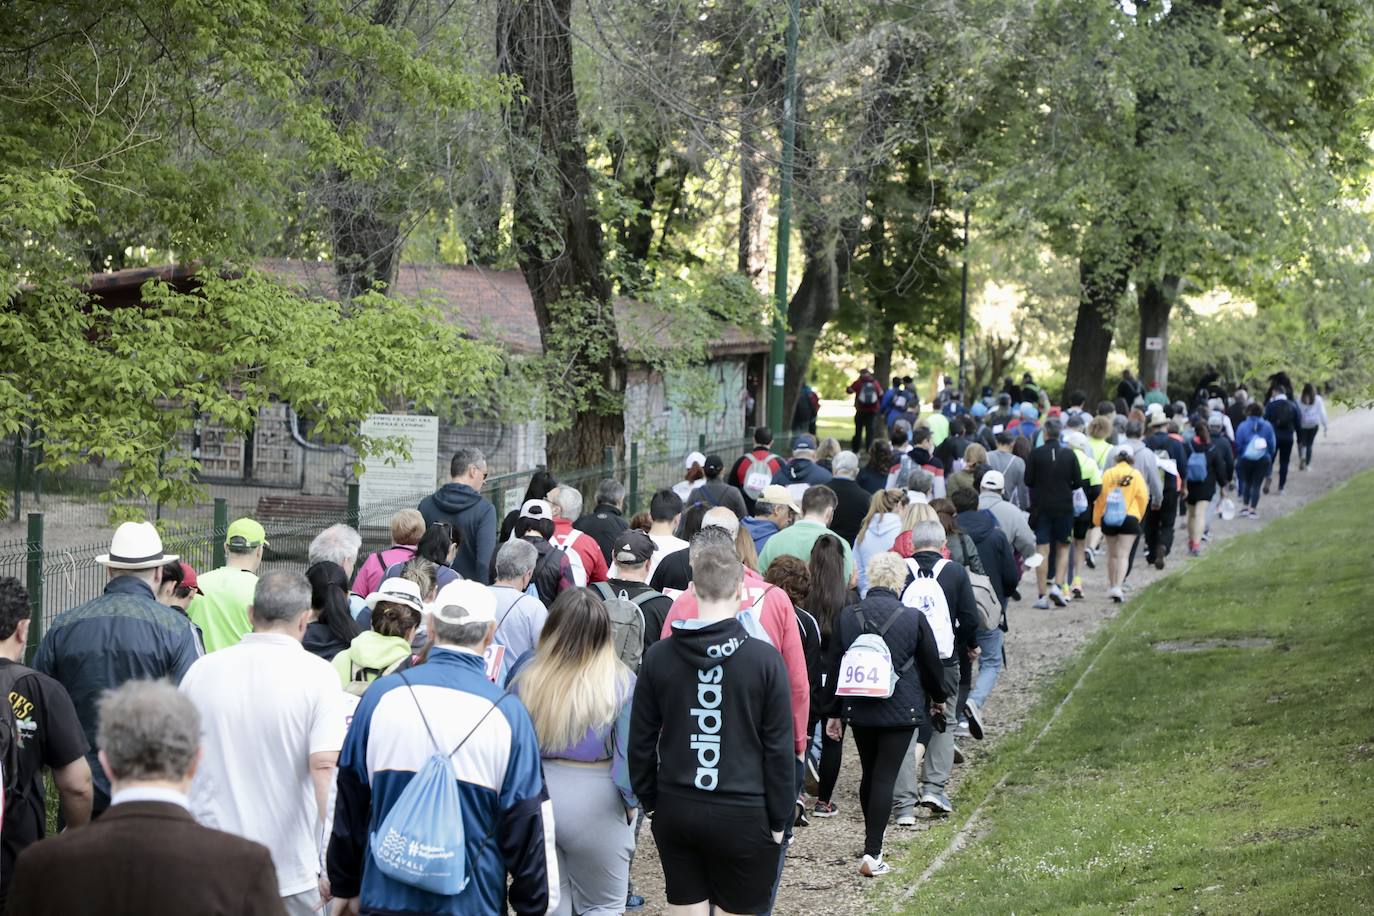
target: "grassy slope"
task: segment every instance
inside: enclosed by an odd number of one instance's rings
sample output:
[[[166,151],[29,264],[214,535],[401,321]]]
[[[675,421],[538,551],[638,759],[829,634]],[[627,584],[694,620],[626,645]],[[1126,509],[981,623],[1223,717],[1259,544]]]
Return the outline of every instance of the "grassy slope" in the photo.
[[[927,913],[1048,912],[1374,912],[1374,587],[1374,474],[1365,474],[1263,532],[1227,541],[1203,560],[1147,590],[1097,636],[1049,693],[1029,723],[966,782],[956,799],[960,818],[950,827],[917,835],[900,870],[875,890],[877,908]],[[911,899],[904,892],[1003,773],[1009,780],[985,810],[975,842],[958,853]],[[1155,641],[1270,636],[1273,648],[1167,653],[1152,648]],[[1107,648],[1055,724],[1033,750],[1028,744],[1103,644]]]

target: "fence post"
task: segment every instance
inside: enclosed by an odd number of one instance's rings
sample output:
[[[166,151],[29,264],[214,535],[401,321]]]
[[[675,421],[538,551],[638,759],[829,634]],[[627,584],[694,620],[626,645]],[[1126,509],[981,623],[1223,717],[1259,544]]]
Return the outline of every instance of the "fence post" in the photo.
[[[704,455],[706,449],[707,439],[705,432],[698,434],[698,440],[697,451],[702,452]]]
[[[13,495],[12,520],[17,523],[21,517],[22,511],[23,464],[24,444],[22,433],[15,433],[15,461]]]
[[[605,478],[613,477],[615,472],[615,449],[609,446],[603,448],[602,477]]]
[[[628,472],[628,510],[627,515],[633,515],[638,511],[639,499],[639,446],[638,442],[631,442],[630,447],[630,456]]]
[[[225,549],[224,543],[228,526],[228,514],[227,499],[218,496],[214,499],[213,516],[213,568],[220,568],[226,564]]]
[[[26,649],[26,659],[31,661],[37,650],[42,637],[43,625],[44,592],[43,573],[44,549],[44,517],[42,513],[30,513],[28,517],[26,586],[29,598],[31,616]]]
[[[356,483],[347,485],[347,495],[346,524],[356,530],[360,530],[360,486]]]

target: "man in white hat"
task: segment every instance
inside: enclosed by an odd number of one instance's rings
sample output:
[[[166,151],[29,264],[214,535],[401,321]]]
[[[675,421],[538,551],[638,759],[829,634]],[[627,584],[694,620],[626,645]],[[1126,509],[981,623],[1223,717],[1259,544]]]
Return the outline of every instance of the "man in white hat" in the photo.
[[[309,916],[329,893],[320,865],[324,852],[320,840],[346,721],[338,678],[329,663],[305,650],[302,641],[311,616],[311,585],[301,573],[281,571],[257,579],[248,612],[252,630],[237,643],[198,660],[187,673],[180,687],[200,711],[203,755],[190,791],[191,810],[199,823],[266,845],[271,852],[283,905],[290,916]]]
[[[761,551],[771,537],[794,522],[801,514],[800,506],[792,497],[785,486],[777,484],[768,484],[755,502],[753,516],[742,520],[754,543],[756,551]]]
[[[158,530],[149,522],[125,522],[115,531],[109,552],[95,559],[109,571],[109,582],[101,596],[59,614],[45,632],[33,666],[63,684],[74,703],[89,749],[86,756],[96,785],[92,814],[97,817],[109,805],[110,791],[108,778],[96,757],[99,696],[129,680],[167,678],[177,684],[199,655],[189,619],[154,600],[163,564],[179,558],[165,553]]]
[[[1029,525],[1027,514],[1004,498],[1005,478],[1002,472],[988,469],[982,476],[978,508],[990,511],[1024,563],[1034,557],[1038,560],[1034,535]]]

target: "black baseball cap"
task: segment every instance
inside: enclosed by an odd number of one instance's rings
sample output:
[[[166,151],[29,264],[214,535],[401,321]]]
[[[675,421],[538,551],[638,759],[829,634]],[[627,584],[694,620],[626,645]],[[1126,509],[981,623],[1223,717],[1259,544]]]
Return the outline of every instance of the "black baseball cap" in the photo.
[[[615,562],[630,565],[637,565],[647,562],[658,548],[648,534],[639,529],[631,528],[620,533],[615,540],[612,555]]]

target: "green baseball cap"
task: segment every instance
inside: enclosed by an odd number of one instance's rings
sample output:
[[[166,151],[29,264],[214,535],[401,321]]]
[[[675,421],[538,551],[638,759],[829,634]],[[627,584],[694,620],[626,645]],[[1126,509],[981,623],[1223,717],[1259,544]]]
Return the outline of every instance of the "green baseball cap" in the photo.
[[[229,525],[225,543],[227,547],[241,549],[268,545],[263,527],[253,519],[245,517],[236,520]]]

